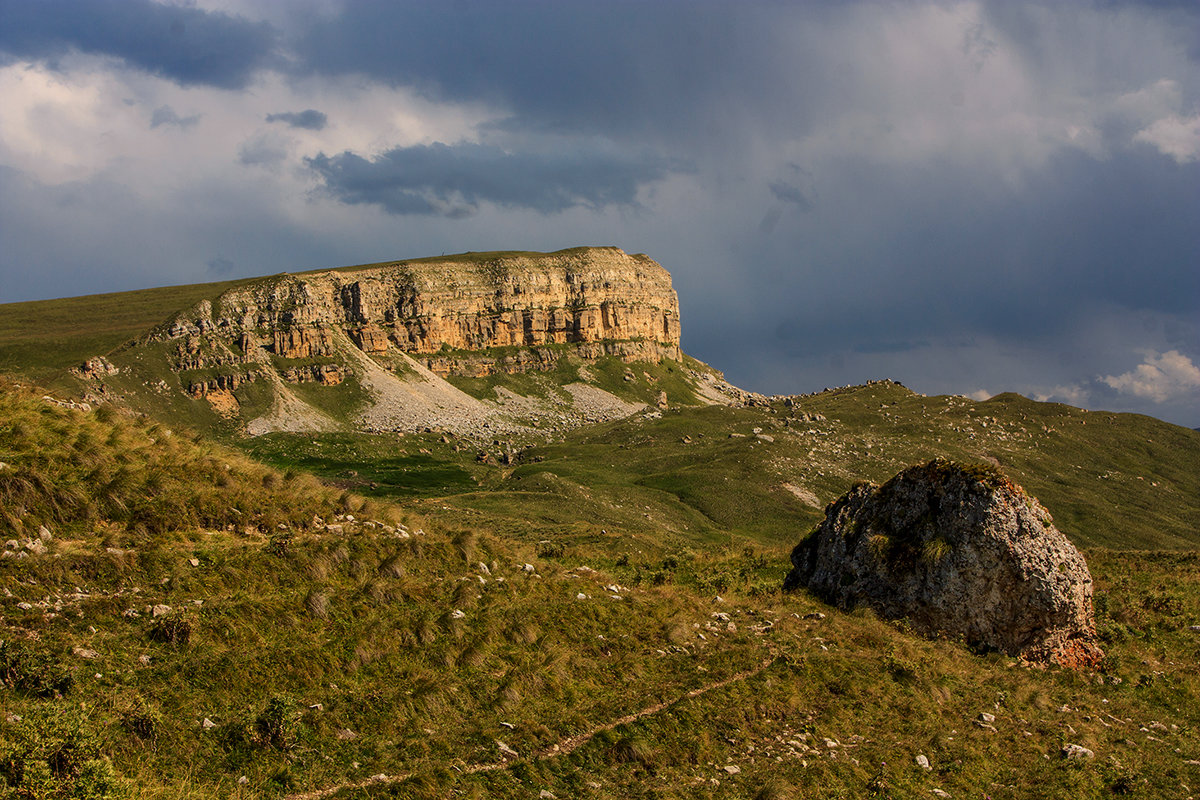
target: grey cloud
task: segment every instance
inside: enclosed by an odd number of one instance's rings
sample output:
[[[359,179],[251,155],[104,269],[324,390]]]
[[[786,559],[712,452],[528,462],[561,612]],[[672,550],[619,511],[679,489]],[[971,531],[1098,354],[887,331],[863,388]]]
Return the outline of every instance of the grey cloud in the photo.
[[[131,66],[185,85],[199,84],[229,89],[243,88],[256,70],[273,61],[277,34],[268,24],[180,5],[169,5],[148,0],[124,0],[118,3],[95,0],[0,0],[0,54],[53,64],[68,53],[75,52],[115,57]]]
[[[187,128],[196,124],[200,120],[200,115],[192,115],[185,117],[180,117],[169,105],[164,105],[155,109],[152,114],[150,124],[151,129],[157,128],[163,125],[169,125],[183,128]]]
[[[777,181],[769,184],[769,188],[772,194],[779,200],[793,204],[800,207],[801,209],[808,210],[812,208],[812,202],[802,189],[798,186],[782,181]]]
[[[265,134],[260,134],[244,142],[239,149],[238,162],[248,166],[269,166],[279,164],[288,157],[288,142],[277,135]]]
[[[378,204],[390,213],[400,215],[435,215],[461,217],[474,213],[482,203],[549,214],[577,206],[594,208],[635,204],[639,188],[681,168],[655,156],[631,157],[593,151],[547,152],[507,152],[495,146],[479,144],[435,145],[394,148],[370,160],[349,152],[333,156],[320,154],[305,161],[323,180],[328,193],[346,204]]]
[[[285,122],[289,127],[317,131],[324,129],[328,122],[327,115],[322,112],[312,109],[308,109],[300,112],[290,112],[274,113],[266,115],[266,123]]]

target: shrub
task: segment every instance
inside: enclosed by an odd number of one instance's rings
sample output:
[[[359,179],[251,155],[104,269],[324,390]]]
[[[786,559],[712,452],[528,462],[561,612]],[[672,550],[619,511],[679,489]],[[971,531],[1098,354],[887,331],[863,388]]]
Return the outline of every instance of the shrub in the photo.
[[[269,747],[284,751],[291,749],[295,744],[299,726],[300,715],[295,700],[286,694],[273,696],[267,703],[261,714],[256,718],[254,728],[256,741],[262,746]]]
[[[158,642],[180,646],[189,644],[193,630],[193,623],[191,619],[180,614],[172,614],[159,619],[152,627],[149,632],[150,638]]]
[[[67,668],[51,655],[31,648],[18,642],[5,641],[0,643],[0,684],[36,697],[52,697],[68,693],[74,684],[74,676]]]
[[[0,785],[12,790],[15,797],[84,800],[103,800],[114,795],[116,788],[115,774],[110,762],[101,753],[97,736],[88,726],[83,712],[79,709],[46,706],[32,709],[21,720],[0,727]]]

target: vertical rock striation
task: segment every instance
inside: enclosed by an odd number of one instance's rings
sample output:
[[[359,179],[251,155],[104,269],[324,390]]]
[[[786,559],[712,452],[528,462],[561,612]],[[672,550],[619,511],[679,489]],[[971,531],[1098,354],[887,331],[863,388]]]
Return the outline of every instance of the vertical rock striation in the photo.
[[[278,276],[233,289],[180,315],[155,334],[156,339],[182,340],[181,354],[190,354],[189,369],[204,366],[196,354],[208,351],[220,364],[241,349],[245,361],[254,347],[262,347],[278,357],[303,360],[331,353],[330,331],[341,330],[365,353],[382,354],[393,348],[411,354],[434,354],[444,350],[477,351],[495,348],[570,345],[585,359],[614,354],[632,360],[679,359],[679,305],[667,271],[645,255],[629,255],[616,248],[580,248],[556,253],[474,255],[396,263],[374,267]],[[445,360],[447,371],[453,368],[454,360]],[[479,372],[478,364],[463,369]]]

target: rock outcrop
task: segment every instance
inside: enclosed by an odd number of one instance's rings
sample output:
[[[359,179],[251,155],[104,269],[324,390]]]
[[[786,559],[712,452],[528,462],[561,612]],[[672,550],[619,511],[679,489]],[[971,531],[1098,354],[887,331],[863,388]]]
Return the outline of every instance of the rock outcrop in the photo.
[[[341,331],[363,351],[377,356],[393,349],[412,355],[432,355],[445,351],[481,351],[494,348],[569,345],[584,359],[614,354],[631,360],[680,359],[678,302],[667,271],[645,255],[628,255],[616,248],[580,248],[556,253],[475,255],[394,263],[381,266],[288,275],[257,281],[202,302],[159,329],[151,338],[161,341],[177,341],[181,368],[196,369],[258,360],[256,349],[284,359],[310,359],[333,355],[332,331]],[[467,375],[509,369],[522,372],[527,366],[520,359],[429,358],[429,366],[451,371],[461,362]]]
[[[906,469],[883,486],[861,484],[827,507],[825,520],[792,553],[793,568],[785,580],[785,588],[806,587],[840,608],[868,605],[886,619],[906,618],[916,631],[960,637],[971,643],[1030,660],[1076,667],[1094,666],[1103,655],[1096,644],[1091,578],[1083,557],[1053,524],[1049,513],[1034,499],[992,467],[961,465],[940,459]]]

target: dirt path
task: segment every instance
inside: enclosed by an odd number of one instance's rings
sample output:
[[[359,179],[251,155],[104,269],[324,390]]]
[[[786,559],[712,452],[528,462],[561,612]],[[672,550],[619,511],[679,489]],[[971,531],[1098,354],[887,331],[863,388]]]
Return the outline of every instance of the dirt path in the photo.
[[[457,769],[464,774],[474,774],[505,770],[523,761],[548,759],[568,755],[600,734],[660,712],[672,706],[758,675],[774,662],[774,658],[769,658],[753,668],[689,691],[671,700],[660,702],[566,738],[547,748],[537,751],[531,758],[513,758],[507,761],[470,764]],[[328,797],[342,790],[399,783],[413,777],[415,773],[407,772],[393,775],[379,774],[361,781],[349,782],[328,788],[290,795],[284,800],[317,800]]]

